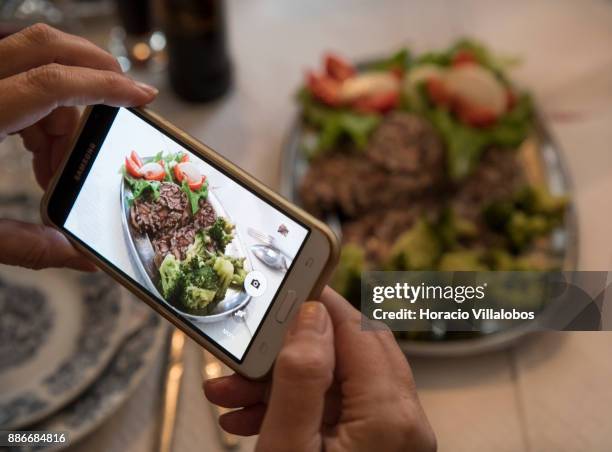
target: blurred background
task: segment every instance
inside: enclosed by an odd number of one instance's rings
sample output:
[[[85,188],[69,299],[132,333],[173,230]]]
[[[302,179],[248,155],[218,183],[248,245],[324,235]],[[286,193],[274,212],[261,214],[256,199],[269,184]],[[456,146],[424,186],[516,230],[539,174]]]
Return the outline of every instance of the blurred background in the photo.
[[[612,262],[612,241],[608,225],[612,179],[612,2],[605,0],[480,1],[476,0],[225,0],[108,1],[104,0],[0,0],[0,37],[39,21],[72,33],[81,35],[113,53],[130,76],[156,86],[161,91],[151,108],[292,200],[308,205],[300,196],[302,181],[315,161],[301,153],[322,127],[302,112],[307,104],[295,97],[309,70],[319,70],[323,56],[332,51],[351,62],[386,60],[400,49],[409,48],[411,57],[400,63],[402,83],[419,62],[419,54],[447,51],[455,59],[457,41],[466,36],[500,55],[511,56],[519,62],[503,68],[503,78],[515,94],[530,94],[529,138],[541,159],[537,166],[551,194],[566,199],[565,217],[547,231],[553,237],[546,244],[572,270],[608,270]],[[216,422],[217,411],[205,401],[201,388],[202,377],[225,371],[214,360],[101,275],[86,279],[69,271],[34,272],[0,266],[0,430],[64,430],[75,440],[67,451],[150,451],[165,443],[166,450],[189,451],[253,450],[256,438],[238,439],[219,433]],[[612,451],[612,389],[611,332],[507,334],[493,330],[487,337],[464,338],[449,347],[450,337],[400,337],[413,369],[422,402],[438,437],[440,451]],[[36,220],[40,193],[29,170],[30,154],[23,151],[18,136],[0,142],[0,217]],[[371,229],[351,240],[348,227],[361,216],[344,211],[341,199],[334,214],[317,211],[351,242],[365,249],[365,265],[379,265],[368,253]],[[504,186],[512,175],[492,169],[494,186]],[[316,106],[331,109],[306,82]]]

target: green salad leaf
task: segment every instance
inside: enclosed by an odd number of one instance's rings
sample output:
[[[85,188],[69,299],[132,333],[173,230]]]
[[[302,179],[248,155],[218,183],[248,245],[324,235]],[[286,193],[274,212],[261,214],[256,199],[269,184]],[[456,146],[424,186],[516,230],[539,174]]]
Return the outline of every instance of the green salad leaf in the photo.
[[[410,49],[404,48],[398,51],[386,59],[378,61],[369,65],[368,64],[368,69],[374,70],[385,71],[395,69],[404,69],[409,68],[412,62],[411,57]]]
[[[314,158],[337,146],[342,140],[347,139],[358,149],[364,149],[373,130],[377,127],[381,120],[381,116],[374,114],[362,114],[346,109],[331,108],[323,105],[315,100],[305,89],[299,93],[298,98],[302,106],[302,113],[306,121],[317,129],[315,140],[311,145],[307,145],[305,151],[309,158]]]
[[[479,162],[482,154],[486,148],[493,146],[512,149],[520,145],[527,137],[531,128],[532,120],[532,105],[530,97],[525,94],[519,98],[515,107],[510,111],[502,116],[493,126],[485,128],[475,128],[461,122],[449,111],[435,106],[427,105],[423,113],[430,121],[441,135],[447,147],[447,168],[449,176],[456,181],[463,179],[472,172]]]
[[[466,51],[472,54],[479,64],[489,69],[501,79],[507,81],[505,73],[508,69],[518,64],[520,59],[510,56],[499,56],[490,51],[486,46],[470,38],[462,38],[454,44],[446,49],[441,51],[434,51],[421,54],[412,61],[412,68],[424,64],[432,64],[445,67],[451,65],[454,56],[461,51]]]
[[[189,202],[192,214],[196,214],[199,209],[199,203],[200,199],[206,200],[208,196],[208,183],[206,180],[200,189],[193,191],[189,186],[186,180],[182,181],[181,188],[185,193]]]
[[[148,193],[152,194],[154,200],[158,200],[160,193],[160,189],[161,183],[158,181],[150,181],[143,179],[138,179],[134,178],[127,173],[123,167],[123,175],[126,182],[130,188],[132,192],[129,200],[130,204],[135,200]]]

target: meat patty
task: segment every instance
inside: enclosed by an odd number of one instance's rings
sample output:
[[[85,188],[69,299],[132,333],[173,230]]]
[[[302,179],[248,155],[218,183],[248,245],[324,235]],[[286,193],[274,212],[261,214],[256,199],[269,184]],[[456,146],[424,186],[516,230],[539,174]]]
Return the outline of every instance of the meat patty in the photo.
[[[368,261],[380,264],[386,261],[391,248],[398,236],[410,229],[417,220],[425,213],[431,214],[434,207],[432,203],[411,204],[403,208],[395,208],[383,211],[369,213],[356,220],[343,224],[343,243],[354,243],[362,246],[365,250]]]
[[[172,253],[177,259],[181,260],[185,258],[187,250],[190,245],[194,243],[197,230],[193,227],[192,223],[188,225],[178,229],[169,231],[166,233],[152,239],[152,244],[155,251],[155,262],[158,268],[159,267],[165,256]]]
[[[156,201],[150,194],[135,200],[130,210],[130,215],[132,224],[139,232],[149,234],[153,236],[179,228],[187,223],[190,219],[190,215],[187,197],[180,187],[175,184],[165,182],[161,184],[159,197]]]
[[[197,230],[199,230],[211,226],[215,222],[216,216],[214,209],[210,203],[206,200],[201,199],[199,203],[199,210],[194,214],[192,223]]]
[[[165,256],[170,253],[180,260],[184,259],[189,246],[194,243],[197,232],[204,228],[211,226],[214,222],[216,218],[216,214],[212,206],[208,201],[200,200],[200,207],[194,216],[191,217],[187,224],[177,229],[173,229],[152,238],[152,242],[155,253],[155,262],[158,268]]]
[[[428,183],[443,177],[445,156],[443,142],[430,123],[426,120],[413,114],[402,112],[396,112],[387,116],[377,128],[372,136],[367,149],[367,157],[373,162],[392,173],[423,174],[429,176]]]
[[[396,206],[421,194],[429,186],[430,178],[426,173],[410,175],[390,173],[382,168],[373,165],[371,161],[359,155],[334,155],[313,161],[300,187],[300,195],[305,209],[321,217],[327,212],[339,212],[348,217],[354,217],[373,209],[383,209]]]
[[[491,148],[485,152],[474,172],[470,175],[458,187],[451,201],[451,205],[456,213],[469,220],[478,222],[483,208],[493,201],[511,196],[526,183],[526,177],[517,153],[512,150]]]

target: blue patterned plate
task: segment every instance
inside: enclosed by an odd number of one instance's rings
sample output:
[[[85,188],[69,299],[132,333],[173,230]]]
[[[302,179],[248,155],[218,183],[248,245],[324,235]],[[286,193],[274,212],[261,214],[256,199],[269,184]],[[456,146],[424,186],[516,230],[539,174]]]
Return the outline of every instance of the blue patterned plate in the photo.
[[[66,270],[52,270],[34,271],[16,267],[0,266],[0,430],[16,429],[39,420],[60,408],[78,395],[99,376],[112,357],[123,337],[126,324],[124,292],[109,278],[101,274],[83,274]]]
[[[129,324],[128,333],[110,362],[99,377],[75,400],[44,420],[27,428],[38,431],[66,432],[72,445],[91,432],[113,414],[136,388],[160,357],[165,341],[168,324],[139,300],[133,299],[128,310]],[[63,444],[44,449],[46,451],[63,449]],[[15,448],[14,452],[27,452],[28,448]]]

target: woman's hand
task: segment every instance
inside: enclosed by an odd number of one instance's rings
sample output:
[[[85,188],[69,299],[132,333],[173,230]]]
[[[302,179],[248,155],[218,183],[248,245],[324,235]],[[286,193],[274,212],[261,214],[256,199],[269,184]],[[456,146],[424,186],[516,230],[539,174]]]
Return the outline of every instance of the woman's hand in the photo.
[[[206,395],[211,402],[229,408],[241,408],[220,417],[220,424],[228,432],[241,435],[260,434],[256,450],[263,452],[317,452],[404,451],[427,452],[436,450],[435,437],[419,402],[410,367],[389,331],[361,331],[361,314],[333,290],[326,288],[320,302],[307,302],[301,308],[295,323],[289,331],[276,362],[271,383],[250,381],[237,375],[207,381],[204,387]]]
[[[147,104],[155,98],[157,90],[153,87],[136,82],[123,75],[115,58],[83,38],[66,34],[43,24],[38,24],[0,40],[0,141],[10,134],[19,132],[27,149],[33,153],[33,167],[36,178],[41,187],[46,188],[64,154],[68,149],[79,119],[79,112],[76,107],[81,105],[102,104],[117,106],[131,106]],[[44,226],[0,219],[0,263],[36,268],[65,266],[79,269],[92,270],[96,268],[80,254],[59,232]]]

